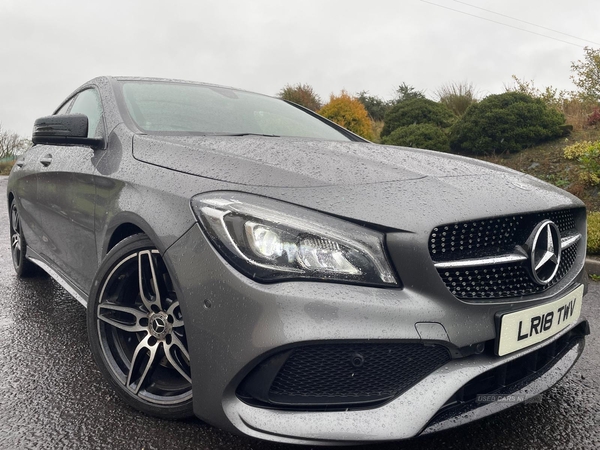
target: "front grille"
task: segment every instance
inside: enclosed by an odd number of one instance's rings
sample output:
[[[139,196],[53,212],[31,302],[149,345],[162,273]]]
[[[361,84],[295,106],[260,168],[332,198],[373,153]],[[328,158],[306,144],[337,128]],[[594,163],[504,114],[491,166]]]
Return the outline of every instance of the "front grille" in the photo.
[[[479,298],[484,299],[493,299],[524,296],[542,292],[559,282],[570,270],[576,260],[579,244],[566,248],[562,253],[558,272],[552,281],[546,285],[539,285],[532,280],[523,264],[501,264],[489,267],[483,267],[454,270],[437,270],[442,279],[452,294],[461,299]]]
[[[512,251],[516,245],[523,245],[537,224],[546,219],[551,220],[557,225],[562,235],[566,235],[575,231],[575,210],[553,211],[523,215],[507,216],[497,218],[443,225],[435,228],[430,235],[429,246],[431,256],[435,261],[440,262],[452,261],[496,255]]]
[[[562,236],[576,234],[576,215],[580,210],[571,209],[565,210],[503,217],[444,225],[432,229],[429,241],[429,251],[434,262],[440,263],[499,256],[512,253],[517,246],[525,244],[536,225],[545,220],[552,220],[558,227]],[[525,296],[542,292],[557,284],[573,267],[581,250],[581,241],[563,250],[558,272],[552,282],[546,285],[540,285],[534,282],[527,270],[528,261],[513,263],[506,263],[458,268],[438,268],[438,273],[451,293],[461,299],[496,299]]]
[[[279,355],[274,356],[258,366],[238,390],[240,397],[247,400],[258,399],[271,406],[296,407],[343,407],[379,403],[397,396],[446,363],[451,359],[448,350],[441,346],[425,346],[421,344],[382,344],[360,343],[358,344],[331,344],[303,346],[290,351],[284,361],[278,361]],[[258,391],[265,391],[265,386],[257,385],[257,380],[268,383],[268,398],[262,398]],[[279,369],[270,383],[268,375],[274,365],[279,365]]]

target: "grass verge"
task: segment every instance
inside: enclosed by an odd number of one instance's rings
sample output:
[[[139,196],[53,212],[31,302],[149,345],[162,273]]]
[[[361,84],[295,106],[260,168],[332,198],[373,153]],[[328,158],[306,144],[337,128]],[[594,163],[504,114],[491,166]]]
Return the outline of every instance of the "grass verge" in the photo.
[[[4,162],[0,163],[0,175],[8,175],[10,172],[15,162],[16,161],[12,161],[8,162]]]
[[[589,255],[600,255],[600,212],[596,211],[597,212],[589,212],[587,222],[588,229],[587,234],[588,234],[587,251]]]

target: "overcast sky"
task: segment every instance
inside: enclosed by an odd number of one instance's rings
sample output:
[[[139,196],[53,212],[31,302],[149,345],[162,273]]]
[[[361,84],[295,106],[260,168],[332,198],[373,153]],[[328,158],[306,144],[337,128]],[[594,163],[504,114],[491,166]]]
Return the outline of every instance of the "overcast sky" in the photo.
[[[134,75],[176,78],[217,83],[274,95],[286,84],[308,83],[325,99],[344,88],[353,94],[364,89],[373,95],[391,98],[396,87],[403,82],[425,91],[428,96],[435,99],[435,91],[444,83],[469,80],[483,95],[502,92],[514,74],[523,79],[534,80],[540,88],[549,85],[572,90],[570,63],[583,57],[583,46],[600,46],[600,23],[600,3],[596,0],[573,0],[568,2],[552,0],[433,0],[429,3],[418,0],[294,0],[210,1],[88,0],[0,0],[0,121],[2,127],[29,137],[34,119],[51,113],[66,96],[85,81],[100,75]],[[524,31],[479,18],[473,15],[528,30]],[[468,5],[474,5],[512,18],[477,9]],[[529,22],[548,28],[536,27],[513,19]]]

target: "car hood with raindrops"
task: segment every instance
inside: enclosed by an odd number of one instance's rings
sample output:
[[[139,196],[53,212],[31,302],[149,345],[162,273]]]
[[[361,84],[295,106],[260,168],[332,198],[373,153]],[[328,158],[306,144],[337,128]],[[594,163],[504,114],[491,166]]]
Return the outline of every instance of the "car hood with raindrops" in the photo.
[[[445,217],[451,221],[455,217],[477,219],[484,210],[490,215],[512,214],[571,205],[574,196],[526,174],[475,159],[427,150],[379,145],[361,142],[343,142],[277,137],[247,136],[168,136],[136,135],[133,144],[133,156],[141,161],[184,173],[227,183],[229,189],[251,192],[367,223],[402,229],[429,229]],[[356,203],[363,206],[359,209],[355,208]]]

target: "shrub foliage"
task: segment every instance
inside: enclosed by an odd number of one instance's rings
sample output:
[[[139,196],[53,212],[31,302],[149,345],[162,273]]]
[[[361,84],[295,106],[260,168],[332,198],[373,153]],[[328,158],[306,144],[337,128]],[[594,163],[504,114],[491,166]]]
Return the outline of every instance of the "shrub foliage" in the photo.
[[[516,92],[507,92],[497,95],[490,95],[480,102],[471,106],[460,120],[450,130],[450,147],[453,152],[479,154],[512,153],[548,140],[559,137],[562,133],[561,126],[565,123],[564,115],[557,111],[548,107],[542,100],[533,98],[527,94]]]
[[[320,109],[322,104],[319,96],[310,85],[299,83],[295,85],[287,85],[279,91],[278,96],[279,98],[296,103],[306,108],[316,112]]]
[[[580,165],[579,172],[579,177],[582,182],[587,185],[594,186],[600,185],[600,141],[594,143],[589,141],[582,141],[565,148],[564,153],[565,158],[579,161]]]
[[[329,102],[318,111],[318,113],[347,129],[369,140],[373,139],[373,131],[372,122],[364,106],[358,99],[351,96],[344,90],[337,96],[331,94]]]
[[[600,109],[597,107],[595,107],[592,112],[588,115],[587,120],[587,125],[590,126],[594,126],[600,123]]]
[[[600,212],[589,212],[587,221],[588,227],[588,233],[587,252],[590,254],[600,255]]]
[[[475,87],[472,83],[466,82],[459,83],[455,82],[452,83],[444,84],[435,92],[439,98],[439,102],[445,105],[457,116],[462,117],[470,105],[475,103],[478,101]]]
[[[356,98],[361,102],[367,111],[372,120],[378,122],[383,121],[386,113],[390,108],[391,106],[389,101],[386,101],[377,96],[372,96],[368,94],[368,91],[362,91],[357,94]]]
[[[16,161],[8,161],[6,162],[0,162],[0,175],[9,175],[12,168],[15,162]]]
[[[455,118],[454,114],[444,105],[425,98],[415,98],[400,102],[388,111],[385,117],[385,124],[381,134],[382,138],[389,135],[398,128],[414,124],[430,124],[442,128],[447,128],[454,122]]]
[[[395,92],[395,97],[393,101],[392,99],[392,104],[395,104],[414,99],[424,99],[425,95],[423,91],[419,91],[413,86],[404,82],[399,85]]]
[[[446,152],[450,150],[448,137],[442,129],[432,124],[413,124],[398,128],[390,134],[382,139],[383,144],[417,148],[421,148]]]

